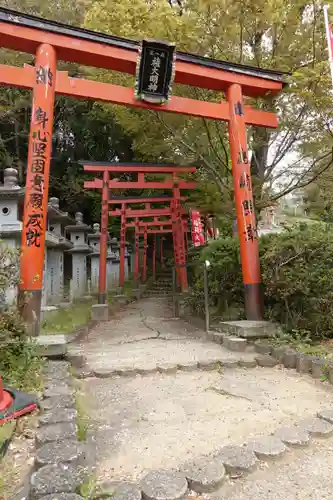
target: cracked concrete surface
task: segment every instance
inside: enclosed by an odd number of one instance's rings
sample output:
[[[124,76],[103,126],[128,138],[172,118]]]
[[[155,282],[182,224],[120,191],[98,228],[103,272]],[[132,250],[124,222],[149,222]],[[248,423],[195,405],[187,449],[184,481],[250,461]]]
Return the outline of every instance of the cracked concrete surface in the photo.
[[[191,362],[226,361],[235,359],[235,354],[212,342],[205,342],[194,337],[198,330],[182,320],[173,321],[171,310],[165,302],[160,300],[145,299],[128,307],[106,323],[102,323],[90,333],[89,340],[70,348],[71,354],[84,354],[88,366],[92,371],[101,369],[106,370],[128,369],[137,370],[144,369],[148,371],[160,364],[167,364],[174,361],[179,364]],[[254,359],[254,354],[241,354],[237,354],[237,359]]]

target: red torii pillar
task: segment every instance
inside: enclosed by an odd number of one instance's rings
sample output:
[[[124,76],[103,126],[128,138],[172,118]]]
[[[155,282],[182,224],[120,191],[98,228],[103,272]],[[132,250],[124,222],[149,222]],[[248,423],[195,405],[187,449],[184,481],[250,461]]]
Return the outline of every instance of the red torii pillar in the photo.
[[[144,284],[147,280],[147,254],[148,244],[147,239],[148,233],[147,235],[147,230],[145,227],[144,232],[144,237],[143,256],[143,263],[142,280]]]
[[[47,227],[47,215],[50,165],[52,146],[52,137],[56,78],[56,50],[48,44],[42,44],[37,48],[35,66],[35,79],[33,89],[33,98],[29,142],[23,222],[21,241],[21,250],[19,296],[19,304],[25,319],[30,325],[32,335],[38,335],[40,328],[40,318],[43,282],[44,252]],[[25,297],[27,293],[31,298]]]
[[[175,186],[174,184],[173,195],[172,213],[173,221],[173,231],[174,249],[175,261],[176,273],[178,277],[178,280],[182,290],[187,290],[188,286],[186,268],[184,241],[184,235],[180,212],[180,191],[176,179],[174,178]]]
[[[164,237],[161,237],[160,242],[160,258],[161,268],[164,269],[164,260],[163,249]]]
[[[123,288],[124,287],[125,277],[125,258],[126,236],[126,206],[123,202],[121,210],[121,217],[120,240],[120,256],[119,279],[119,286]]]
[[[104,170],[103,175],[102,201],[101,212],[101,222],[100,245],[100,250],[99,273],[99,283],[98,304],[105,304],[107,301],[107,282],[106,278],[107,260],[107,252],[108,230],[108,207],[109,185],[109,173]]]
[[[139,227],[139,219],[137,218],[135,222],[135,265],[134,278],[137,283],[139,282],[140,274],[140,266],[139,247],[140,236]]]
[[[156,272],[156,234],[154,234],[152,248],[152,257],[153,261],[152,266],[153,277],[155,280]]]
[[[258,239],[256,222],[254,208],[250,168],[248,154],[247,141],[242,90],[240,85],[234,84],[228,88],[227,95],[230,110],[229,135],[232,163],[232,170],[233,176],[237,218],[241,260],[245,294],[245,302],[246,318],[255,320],[263,318],[263,305],[261,287],[261,280]]]

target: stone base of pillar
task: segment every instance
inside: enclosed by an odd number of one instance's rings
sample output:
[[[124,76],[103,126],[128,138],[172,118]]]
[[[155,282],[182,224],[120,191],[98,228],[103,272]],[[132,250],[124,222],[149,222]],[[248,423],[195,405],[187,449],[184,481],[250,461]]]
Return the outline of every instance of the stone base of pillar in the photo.
[[[138,300],[141,298],[141,290],[138,288],[133,288],[131,292],[131,295]]]
[[[72,305],[72,303],[70,302],[60,302],[59,304],[59,308],[62,309],[67,309],[71,307]]]
[[[92,320],[101,322],[110,320],[109,319],[109,311],[108,304],[96,304],[92,305]]]

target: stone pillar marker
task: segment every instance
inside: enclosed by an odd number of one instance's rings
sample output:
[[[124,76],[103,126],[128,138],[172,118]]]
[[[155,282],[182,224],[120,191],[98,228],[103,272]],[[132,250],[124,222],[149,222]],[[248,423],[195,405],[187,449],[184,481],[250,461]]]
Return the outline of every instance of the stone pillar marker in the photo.
[[[70,240],[73,244],[73,248],[67,251],[72,255],[72,272],[71,291],[71,295],[74,299],[82,297],[87,293],[87,255],[92,253],[92,248],[87,243],[87,234],[91,232],[91,227],[83,223],[83,215],[80,211],[75,214],[75,225],[68,225],[65,229],[70,235]]]
[[[112,290],[113,278],[113,262],[116,258],[116,254],[115,253],[112,249],[112,241],[110,237],[108,241],[107,252],[107,266],[106,273],[107,285],[107,289],[108,291]]]
[[[116,237],[113,237],[111,240],[112,263],[111,283],[111,289],[119,291],[120,290],[119,285],[120,262],[120,246],[118,241]]]
[[[99,288],[99,273],[100,251],[100,224],[98,223],[93,224],[93,229],[94,233],[88,235],[88,244],[92,247],[93,251],[90,257],[91,259],[91,289],[92,293],[97,293]]]

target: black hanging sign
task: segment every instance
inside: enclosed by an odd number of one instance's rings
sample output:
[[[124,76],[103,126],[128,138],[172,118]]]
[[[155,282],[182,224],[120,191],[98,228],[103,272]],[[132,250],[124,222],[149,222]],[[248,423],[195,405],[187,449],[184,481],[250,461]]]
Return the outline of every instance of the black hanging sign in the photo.
[[[163,42],[152,40],[142,40],[137,64],[135,98],[154,104],[163,104],[167,102],[171,93],[175,70],[175,45],[167,42]]]

